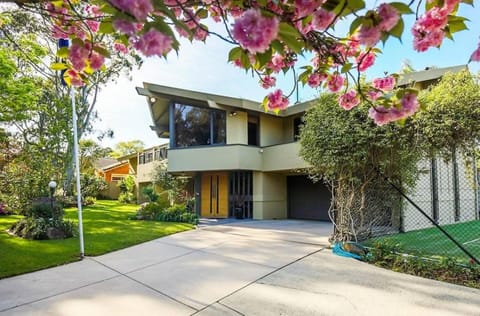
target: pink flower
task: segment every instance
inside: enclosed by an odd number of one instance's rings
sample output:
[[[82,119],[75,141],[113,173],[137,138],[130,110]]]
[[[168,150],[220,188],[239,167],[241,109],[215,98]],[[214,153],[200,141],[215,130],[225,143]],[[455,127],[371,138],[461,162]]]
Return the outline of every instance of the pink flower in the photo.
[[[395,77],[391,76],[386,76],[388,77],[380,78],[376,78],[372,80],[372,84],[374,88],[384,91],[390,91],[395,87],[396,81]]]
[[[173,41],[172,38],[152,28],[148,31],[143,34],[134,44],[135,49],[136,49],[143,53],[147,57],[156,55],[160,56],[166,54],[171,50]]]
[[[325,10],[321,8],[318,9],[318,10],[314,12],[313,17],[312,23],[314,28],[320,31],[327,29],[327,27],[331,25],[331,24],[335,18],[335,14],[333,12]]]
[[[392,109],[387,109],[382,106],[377,106],[379,107],[373,108],[373,107],[369,109],[368,116],[373,119],[376,125],[381,126],[389,123],[392,122],[392,118],[393,116],[391,111],[390,110]]]
[[[480,43],[479,46],[477,48],[472,54],[470,58],[470,61],[478,61],[476,62],[480,61]]]
[[[261,86],[266,89],[270,88],[275,86],[276,82],[276,78],[271,76],[263,76],[265,77],[261,78]]]
[[[423,52],[427,50],[431,47],[436,47],[440,46],[444,38],[445,34],[443,30],[436,30],[424,32],[419,32],[413,28],[412,32],[414,36],[414,40],[413,44],[415,50],[419,52]]]
[[[418,102],[416,94],[412,93],[406,93],[403,97],[401,101],[401,105],[402,105],[401,111],[405,113],[404,117],[407,117],[412,115],[418,110],[419,106],[419,102]]]
[[[372,101],[373,101],[377,100],[381,95],[382,97],[382,92],[373,90],[369,90],[367,93],[367,97]]]
[[[328,77],[326,74],[322,73],[312,73],[308,78],[307,83],[310,87],[314,88],[318,87],[321,83],[323,81]]]
[[[321,5],[323,1],[313,0],[296,0],[294,1],[295,11],[295,16],[298,20],[299,19],[303,18],[309,15],[317,8]]]
[[[392,6],[386,3],[384,3],[379,6],[378,10],[378,14],[381,18],[380,22],[378,26],[381,30],[387,32],[394,28],[398,22],[400,18],[398,11]]]
[[[70,83],[71,85],[76,87],[80,87],[84,85],[84,83],[79,74],[79,73],[72,69],[70,69],[66,71],[65,76],[69,78],[70,79]]]
[[[103,56],[97,53],[93,52],[90,58],[89,57],[90,67],[94,70],[99,70],[102,66],[103,65],[105,60]]]
[[[77,44],[73,44],[70,48],[68,58],[72,64],[73,68],[78,71],[82,71],[85,68],[86,64],[85,60],[88,58],[89,52],[90,54],[89,49],[86,48]]]
[[[109,0],[110,3],[117,8],[122,11],[127,12],[134,16],[138,21],[145,21],[149,13],[153,11],[153,6],[151,0]]]
[[[276,73],[281,71],[284,67],[286,67],[283,56],[279,54],[275,54],[272,58],[270,62],[267,63],[266,67],[272,70],[272,71]]]
[[[139,23],[136,23],[121,19],[117,19],[113,21],[113,25],[114,29],[121,33],[128,35],[132,35],[136,34],[139,30]]]
[[[268,100],[267,106],[269,110],[283,110],[287,108],[288,104],[289,103],[288,98],[285,97],[280,89],[278,89],[271,93],[267,96]]]
[[[357,91],[351,90],[346,93],[340,96],[339,95],[338,101],[340,106],[344,108],[346,110],[350,110],[354,107],[358,105],[360,103],[360,99],[356,92]]]
[[[252,53],[262,53],[266,51],[273,40],[277,37],[279,26],[279,20],[275,17],[271,18],[267,17],[263,17],[260,10],[253,9],[249,9],[239,18],[234,21],[232,33],[234,38],[239,42],[241,47],[248,50]]]
[[[84,22],[88,25],[88,26],[90,30],[94,33],[98,32],[100,24],[99,22],[91,20],[88,20]]]
[[[113,48],[117,51],[121,53],[126,54],[128,53],[128,49],[127,48],[124,44],[117,42],[115,43]]]
[[[339,91],[342,87],[344,83],[344,79],[340,74],[336,73],[335,73],[328,78],[327,83],[328,88],[331,92],[335,93]]]
[[[374,64],[375,60],[375,55],[373,52],[365,53],[367,52],[363,52],[356,58],[356,62],[358,63],[358,69],[361,73],[362,72],[366,70]]]
[[[360,28],[359,32],[358,33],[357,38],[360,44],[365,45],[370,47],[374,47],[379,41],[381,36],[381,32],[379,28],[378,27],[370,26],[366,26],[364,23]]]

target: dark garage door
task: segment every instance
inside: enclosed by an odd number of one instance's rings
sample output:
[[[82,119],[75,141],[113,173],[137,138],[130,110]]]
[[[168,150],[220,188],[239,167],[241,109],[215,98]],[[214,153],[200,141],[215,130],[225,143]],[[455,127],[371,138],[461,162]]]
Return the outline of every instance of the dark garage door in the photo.
[[[287,176],[288,200],[288,206],[289,218],[298,219],[305,219],[329,221],[328,210],[330,205],[331,195],[326,186],[320,182],[314,183],[306,176]]]

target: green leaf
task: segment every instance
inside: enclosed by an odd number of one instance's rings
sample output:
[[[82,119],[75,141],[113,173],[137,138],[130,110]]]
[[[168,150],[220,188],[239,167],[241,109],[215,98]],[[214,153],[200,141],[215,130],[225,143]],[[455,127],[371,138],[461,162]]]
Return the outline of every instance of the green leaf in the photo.
[[[399,19],[398,23],[389,31],[389,34],[401,40],[401,37],[403,33],[404,29],[404,24],[403,19]]]
[[[467,30],[468,28],[465,23],[466,22],[460,21],[451,21],[453,22],[449,22],[447,27],[450,33],[455,33],[463,30]]]
[[[230,50],[228,57],[228,61],[233,61],[239,59],[241,59],[241,57],[243,53],[243,49],[240,47],[234,47],[234,48]]]
[[[396,9],[400,14],[410,14],[414,13],[407,4],[400,2],[393,2],[388,4],[390,5]]]
[[[284,51],[284,47],[282,43],[280,41],[276,40],[274,40],[271,44],[271,46],[274,50],[276,52],[282,55],[283,55]]]
[[[363,16],[359,16],[351,23],[349,32],[350,34],[351,35],[355,33],[355,32],[360,26],[363,22],[365,18]]]
[[[63,70],[68,68],[66,64],[62,63],[53,63],[50,65],[50,69],[57,71]]]
[[[250,59],[247,53],[243,51],[240,57],[241,64],[244,69],[249,69],[251,64],[250,61]]]
[[[311,74],[311,70],[307,70],[303,72],[298,76],[298,80],[300,83],[301,81],[303,85],[305,85],[308,79]]]
[[[69,48],[67,47],[62,47],[58,49],[56,53],[56,56],[60,58],[67,58],[69,54]]]
[[[259,64],[259,68],[263,68],[272,58],[272,49],[270,48],[264,53],[257,53],[256,56],[256,60],[257,60]]]
[[[102,21],[100,24],[99,28],[99,32],[105,34],[111,34],[115,32],[113,25],[113,23],[109,21]]]
[[[197,11],[195,15],[201,19],[206,19],[208,16],[208,11],[205,9],[202,8],[198,10]]]
[[[365,8],[365,2],[362,0],[347,0],[347,8],[349,12],[347,14],[355,12]],[[346,15],[346,14],[342,14],[342,15]]]
[[[109,58],[111,57],[110,52],[106,49],[102,47],[96,46],[94,46],[93,50],[100,54],[101,55],[105,57]]]
[[[343,74],[349,72],[351,69],[353,65],[351,64],[353,63],[346,63],[342,66],[341,70],[341,74],[342,72]]]
[[[461,0],[460,2],[468,4],[473,6],[474,2],[473,0]]]
[[[299,41],[299,38],[301,38],[301,36],[297,29],[287,23],[281,22],[279,28],[279,36],[284,43],[293,51],[296,53],[300,53],[303,47],[303,43]]]

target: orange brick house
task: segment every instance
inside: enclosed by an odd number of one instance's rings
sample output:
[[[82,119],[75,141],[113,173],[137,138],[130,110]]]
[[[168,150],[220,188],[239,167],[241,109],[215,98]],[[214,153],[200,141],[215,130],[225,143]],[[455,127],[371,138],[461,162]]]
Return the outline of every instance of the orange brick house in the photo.
[[[118,187],[118,183],[124,179],[128,175],[134,173],[128,161],[119,161],[115,159],[111,158],[102,158],[97,160],[95,164],[95,175],[96,175],[104,179],[108,184],[108,188],[101,193],[104,197],[112,199],[117,199],[120,193],[120,191]]]

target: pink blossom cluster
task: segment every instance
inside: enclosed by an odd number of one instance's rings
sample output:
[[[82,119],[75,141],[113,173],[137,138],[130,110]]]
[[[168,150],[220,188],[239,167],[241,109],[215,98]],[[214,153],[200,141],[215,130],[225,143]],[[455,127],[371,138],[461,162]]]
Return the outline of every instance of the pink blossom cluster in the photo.
[[[307,83],[310,87],[315,88],[320,86],[328,77],[328,75],[324,73],[317,73],[317,72],[310,75],[307,80]]]
[[[351,90],[339,96],[338,99],[339,105],[346,110],[350,110],[356,106],[360,103],[360,98],[356,91],[355,90]]]
[[[338,73],[333,73],[327,80],[327,86],[330,91],[334,93],[339,92],[342,88],[345,82],[345,80],[343,76]]]
[[[121,11],[128,13],[136,18],[137,21],[145,21],[147,17],[154,9],[151,0],[109,0],[109,3]]]
[[[403,97],[400,102],[400,108],[395,107],[387,108],[380,106],[373,108],[373,107],[369,109],[369,117],[373,119],[376,124],[380,126],[387,124],[391,122],[406,118],[414,114],[418,110],[419,106],[418,102],[417,97],[414,93],[406,93]]]
[[[267,89],[275,86],[276,82],[276,78],[268,75],[261,78],[261,86],[265,89]]]
[[[289,102],[288,98],[284,96],[282,90],[278,89],[273,92],[269,94],[268,93],[267,100],[268,98],[267,108],[270,110],[282,110],[286,109],[289,103]]]
[[[480,42],[477,48],[472,54],[470,58],[470,61],[478,61],[476,62],[480,61]]]
[[[430,10],[426,11],[420,18],[419,17],[412,28],[412,33],[414,37],[413,45],[415,50],[422,52],[427,50],[431,47],[437,47],[441,45],[445,35],[445,29],[448,23],[448,17],[456,8],[459,2],[458,0],[449,0],[444,2],[443,7],[434,6]]]
[[[73,44],[70,49],[68,58],[72,64],[73,68],[77,71],[82,72],[88,64],[92,70],[96,70],[100,69],[104,63],[104,57],[93,50],[93,49],[89,43],[87,43],[83,46],[77,44]]]
[[[394,76],[386,76],[388,77],[380,78],[376,78],[372,80],[372,86],[376,89],[384,91],[390,91],[394,89],[396,82],[396,80]]]
[[[250,9],[243,13],[243,15],[234,21],[232,33],[234,38],[238,41],[242,48],[246,49],[252,53],[262,53],[266,51],[273,40],[277,37],[279,25],[279,20],[275,17],[264,17],[260,10]]]
[[[364,52],[360,53],[356,59],[358,69],[360,72],[364,72],[365,71],[373,65],[375,61],[375,54],[371,51],[367,52]]]
[[[153,56],[161,56],[167,54],[171,50],[173,41],[171,37],[153,28],[152,28],[146,32],[139,37],[133,44],[134,48],[143,53],[146,57]]]
[[[362,24],[358,33],[357,38],[360,44],[365,45],[369,47],[373,47],[379,42],[383,32],[389,32],[396,26],[400,19],[400,16],[398,12],[394,7],[386,3],[382,3],[378,8],[376,13],[378,17],[378,22],[372,24],[366,23]]]

